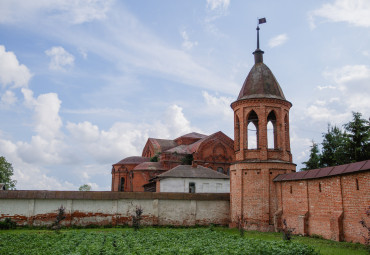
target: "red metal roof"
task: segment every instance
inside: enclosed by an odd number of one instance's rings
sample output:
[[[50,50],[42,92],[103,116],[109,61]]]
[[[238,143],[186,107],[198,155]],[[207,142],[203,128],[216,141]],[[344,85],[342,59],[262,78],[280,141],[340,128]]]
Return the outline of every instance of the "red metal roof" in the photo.
[[[273,181],[277,182],[278,181],[289,181],[298,180],[313,179],[329,177],[338,175],[354,173],[362,171],[366,171],[370,170],[370,160],[353,163],[342,165],[332,167],[328,167],[316,169],[305,171],[296,172],[287,174],[278,175]]]
[[[140,171],[147,170],[151,171],[160,170],[165,170],[161,163],[159,162],[143,162],[134,168],[133,170],[142,170]]]
[[[133,156],[125,158],[118,162],[112,165],[130,164],[139,164],[143,162],[148,162],[150,159],[147,157],[136,156]]]

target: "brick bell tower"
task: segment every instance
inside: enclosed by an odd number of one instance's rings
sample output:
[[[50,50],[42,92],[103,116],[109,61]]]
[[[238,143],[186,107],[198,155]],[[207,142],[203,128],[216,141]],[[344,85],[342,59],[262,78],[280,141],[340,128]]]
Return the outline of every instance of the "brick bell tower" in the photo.
[[[289,111],[292,105],[285,97],[280,86],[272,72],[263,62],[263,52],[259,47],[259,26],[257,26],[257,49],[253,52],[255,63],[246,78],[237,100],[231,104],[234,114],[234,138],[235,160],[230,169],[231,188],[230,193],[231,222],[230,226],[235,227],[241,224],[247,230],[274,231],[274,218],[279,203],[273,179],[278,175],[295,171],[296,165],[292,163],[292,156],[290,150],[289,125]],[[258,24],[265,23],[267,19],[260,19]]]

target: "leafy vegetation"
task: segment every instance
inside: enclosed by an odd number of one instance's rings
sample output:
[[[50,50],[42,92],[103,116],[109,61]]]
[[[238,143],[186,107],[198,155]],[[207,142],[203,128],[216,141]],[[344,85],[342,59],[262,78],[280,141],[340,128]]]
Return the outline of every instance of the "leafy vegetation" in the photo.
[[[0,183],[1,183],[5,184],[5,188],[8,189],[15,189],[16,181],[11,179],[12,176],[14,171],[12,165],[6,161],[5,157],[1,156],[0,157]]]
[[[186,154],[181,160],[181,165],[191,165],[193,161],[193,155],[191,154]]]
[[[305,170],[338,165],[345,164],[370,159],[370,122],[367,120],[362,118],[362,114],[357,112],[353,112],[353,120],[343,125],[344,129],[343,130],[336,126],[328,125],[327,133],[323,133],[323,141],[321,144],[322,149],[320,154],[318,143],[313,142],[311,147],[309,160],[302,163],[306,166],[300,170]]]
[[[16,222],[13,221],[9,218],[5,218],[4,221],[0,221],[0,229],[15,229],[16,227]]]
[[[79,191],[91,191],[92,189],[92,187],[91,186],[87,184],[84,184],[79,187]]]
[[[319,254],[312,247],[299,243],[279,241],[267,241],[252,239],[241,238],[223,231],[211,231],[206,228],[176,229],[165,229],[145,228],[140,231],[134,231],[131,229],[124,229],[112,231],[99,231],[73,230],[63,231],[58,235],[50,231],[3,233],[0,234],[0,254],[100,254],[267,254],[303,254]]]

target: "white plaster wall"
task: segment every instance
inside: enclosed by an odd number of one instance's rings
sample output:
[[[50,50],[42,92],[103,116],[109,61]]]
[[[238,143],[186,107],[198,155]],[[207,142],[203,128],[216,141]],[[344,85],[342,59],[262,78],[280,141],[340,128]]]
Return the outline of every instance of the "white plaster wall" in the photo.
[[[196,188],[195,193],[230,193],[230,179],[214,179],[192,178],[167,178],[160,180],[160,192],[174,192],[189,193],[189,183],[194,181]]]
[[[54,222],[58,208],[62,205],[66,208],[65,213],[69,216],[60,223],[63,225],[83,225],[94,224],[98,225],[119,224],[131,224],[131,217],[134,213],[137,206],[143,208],[143,224],[148,225],[176,225],[191,226],[197,224],[228,224],[229,218],[230,202],[227,200],[216,200],[210,201],[181,199],[183,200],[169,199],[116,199],[109,200],[85,199],[0,199],[0,221],[4,218],[9,217],[23,225],[30,224],[39,226],[44,225],[50,225]]]

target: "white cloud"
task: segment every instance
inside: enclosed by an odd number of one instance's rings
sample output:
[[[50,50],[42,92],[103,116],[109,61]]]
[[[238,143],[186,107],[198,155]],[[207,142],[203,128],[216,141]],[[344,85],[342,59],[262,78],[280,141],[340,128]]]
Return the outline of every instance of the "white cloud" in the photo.
[[[330,71],[328,71],[324,72],[324,76],[332,78],[336,83],[340,84],[344,84],[353,81],[359,81],[370,78],[370,69],[368,66],[364,65],[347,65],[340,68]]]
[[[229,97],[221,96],[217,97],[212,95],[205,91],[204,92],[203,90],[202,95],[205,100],[207,107],[207,112],[210,114],[214,114],[218,116],[222,115],[221,116],[225,119],[232,120],[233,116],[233,112],[230,106],[230,104],[236,99]]]
[[[318,122],[342,124],[350,119],[351,111],[360,112],[366,116],[370,116],[370,106],[369,102],[370,94],[370,67],[365,65],[347,65],[340,68],[324,71],[323,76],[329,80],[333,85],[323,86],[317,86],[320,92],[313,104],[307,107],[306,111],[306,115],[315,122]]]
[[[0,44],[0,82],[3,87],[10,85],[12,88],[27,87],[28,83],[32,76],[28,68],[24,64],[19,64],[18,60],[16,56],[13,52],[6,51],[4,46]]]
[[[370,27],[370,1],[366,0],[336,0],[332,3],[323,4],[320,9],[310,12],[309,16],[312,29],[315,25],[314,20],[315,16],[324,18],[332,22],[347,22],[355,26],[366,27]]]
[[[321,92],[321,90],[330,89],[334,90],[337,89],[335,86],[327,85],[329,86],[317,86],[317,87]]]
[[[216,10],[220,10],[225,11],[227,10],[230,3],[230,0],[207,0],[207,8],[213,11]]]
[[[0,102],[2,105],[9,106],[10,106],[16,103],[17,101],[17,99],[15,95],[12,91],[8,90],[2,95],[1,96]]]
[[[197,41],[193,41],[193,42],[189,40],[189,37],[186,31],[184,29],[181,33],[181,35],[184,41],[183,40],[182,47],[186,50],[191,50],[193,47],[198,45],[198,42]]]
[[[148,137],[154,137],[168,139],[172,139],[178,136],[194,131],[199,131],[198,129],[191,127],[190,123],[183,114],[182,108],[177,105],[170,105],[158,121],[153,123],[145,123],[135,124],[120,122],[115,123],[112,127],[107,130],[102,130],[97,126],[87,121],[78,123],[73,123],[69,122],[66,126],[71,135],[71,139],[77,142],[83,152],[87,154],[91,158],[101,163],[111,163],[123,157],[135,155],[141,155],[141,151]]]
[[[286,34],[281,34],[279,35],[278,35],[270,39],[268,44],[270,48],[273,48],[281,45],[285,43],[288,39],[288,38]]]
[[[39,0],[28,1],[18,0],[2,0],[0,6],[0,23],[32,22],[37,16],[45,15],[49,18],[54,19],[58,22],[66,22],[72,24],[79,24],[92,21],[105,19],[110,8],[114,0],[80,0],[76,1],[56,0],[51,1]]]
[[[49,63],[49,68],[53,70],[64,70],[65,67],[74,65],[74,56],[68,52],[62,47],[58,46],[60,47],[53,47],[45,51],[45,54],[51,58],[50,65]]]

